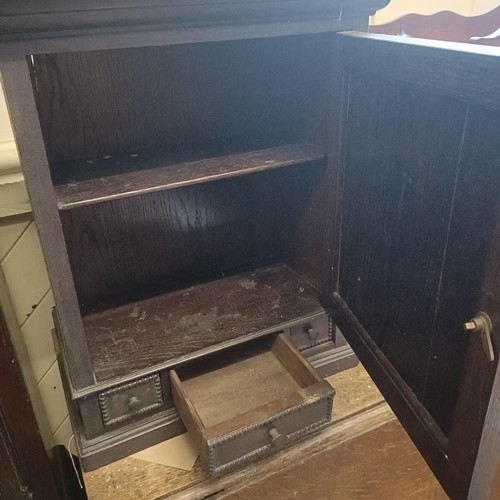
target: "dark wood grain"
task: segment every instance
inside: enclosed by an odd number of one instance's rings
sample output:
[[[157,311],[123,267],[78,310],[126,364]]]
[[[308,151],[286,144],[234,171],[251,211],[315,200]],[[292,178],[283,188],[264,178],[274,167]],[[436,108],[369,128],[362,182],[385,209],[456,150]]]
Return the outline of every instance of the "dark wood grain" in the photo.
[[[287,244],[286,263],[306,278],[326,295],[335,287],[338,277],[338,258],[340,215],[339,176],[340,148],[344,100],[344,73],[337,70],[341,62],[340,42],[332,36],[323,49],[328,56],[327,66],[331,69],[326,76],[328,83],[319,103],[320,107],[315,114],[316,118],[312,123],[309,133],[308,140],[320,145],[327,153],[326,166],[320,182],[313,184],[307,192],[308,196],[302,196],[299,202],[302,207],[291,241]],[[297,195],[291,198],[291,204],[298,202]],[[307,184],[307,176],[303,175],[302,183]]]
[[[269,137],[280,137],[282,144],[301,142],[321,105],[321,97],[327,84],[328,54],[322,50],[332,35],[321,34],[313,36],[303,36],[198,44],[190,44],[123,50],[107,50],[41,55],[34,58],[33,72],[36,85],[41,122],[52,170],[57,178],[71,177],[71,173],[58,171],[58,167],[67,168],[63,161],[94,158],[159,149],[177,151],[202,149],[207,143],[226,144],[230,138],[240,138],[240,152],[269,146]]]
[[[0,464],[1,468],[0,485],[0,497],[11,500],[30,498],[44,499],[49,498],[57,500],[59,495],[46,451],[44,447],[18,362],[11,342],[3,313],[0,308],[0,377],[2,381],[0,389]]]
[[[459,99],[499,110],[500,106],[500,90],[497,84],[500,74],[500,52],[494,47],[486,47],[467,44],[363,33],[338,35],[349,52],[349,57],[345,59],[346,66],[353,70],[363,69],[381,77],[388,78],[417,87],[423,87],[432,91],[450,95]]]
[[[39,97],[39,107],[54,181],[72,178],[71,164],[60,161],[160,148],[176,151],[193,151],[207,144],[216,144],[219,149],[231,149],[237,141],[240,152],[259,149],[280,138],[278,142],[309,139],[310,126],[316,127],[325,110],[323,96],[328,94],[330,54],[320,49],[329,43],[330,34],[311,36],[112,51],[60,54],[35,58],[33,71]],[[327,256],[328,233],[324,223],[312,225],[308,206],[313,199],[318,212],[329,197],[306,196],[312,188],[297,190],[298,182],[310,187],[315,174],[309,168],[298,179],[295,168],[290,179],[271,176],[213,186],[101,205],[99,209],[80,209],[74,213],[61,215],[79,300],[84,306],[105,298],[150,286],[180,286],[272,260],[284,260],[283,252],[299,254],[304,267],[309,266],[316,248]],[[148,173],[139,174],[142,183],[156,182]],[[316,265],[314,283],[326,275]],[[293,250],[300,238],[293,235],[300,232],[303,236],[299,251]],[[93,165],[93,176],[104,163],[100,161]],[[317,243],[310,240],[309,235],[323,239]],[[86,102],[85,106],[75,106],[75,102]]]
[[[268,263],[282,260],[293,244],[299,221],[313,186],[322,181],[324,164],[307,167],[292,167],[172,190],[60,212],[73,274],[80,303],[86,309],[102,301],[137,293],[143,296],[146,288],[165,291],[212,279]]]
[[[446,451],[448,441],[429,413],[415,395],[406,382],[388,360],[384,353],[373,340],[370,335],[363,327],[343,299],[336,293],[333,299],[327,307],[332,314],[335,321],[356,353],[360,361],[366,369],[408,433],[441,483],[446,479],[447,462]]]
[[[477,309],[488,313],[493,324],[492,339],[495,355],[495,362],[487,361],[481,339],[473,334],[469,340],[469,348],[466,358],[466,363],[452,431],[456,438],[451,444],[450,457],[452,472],[450,483],[452,495],[465,498],[466,487],[472,478],[468,498],[495,498],[498,494],[498,490],[494,490],[496,470],[498,466],[500,435],[500,365],[499,361],[500,349],[500,205],[498,198],[498,183],[493,224],[488,237],[483,233],[489,242],[482,275],[481,293],[477,297]],[[490,152],[498,146],[495,141],[493,149],[485,148]],[[487,118],[482,124],[492,124]],[[467,436],[467,442],[463,445],[463,436]],[[483,225],[478,226],[484,229]]]
[[[493,272],[487,269],[489,252],[498,246],[494,241],[494,231],[498,216],[496,212],[499,197],[500,181],[500,147],[498,140],[500,129],[500,113],[475,107],[470,109],[464,136],[452,216],[448,232],[446,257],[442,273],[436,313],[435,331],[429,356],[429,365],[424,398],[424,403],[445,432],[449,433],[460,386],[457,382],[463,378],[465,356],[470,345],[469,334],[464,332],[462,325],[484,307],[484,276]],[[474,427],[480,433],[481,425],[469,423],[469,433]],[[477,417],[480,422],[482,417],[478,412]]]
[[[493,56],[486,65],[488,51],[479,53],[475,49],[436,45],[442,51],[430,50],[433,44],[423,41],[390,41],[352,35],[344,59],[350,78],[349,106],[346,131],[340,276],[340,296],[336,296],[338,324],[396,412],[451,498],[468,498],[470,482],[495,373],[495,364],[487,362],[478,336],[469,338],[460,331],[461,325],[471,312],[484,308],[497,317],[498,305],[498,242],[493,235],[498,222],[498,96],[486,90],[495,83],[489,79],[496,66]],[[472,60],[477,79],[475,93],[470,89],[471,79],[465,80],[459,61]],[[485,446],[484,456],[488,468],[494,467],[490,446]],[[395,61],[399,71],[392,73],[383,66],[387,60]],[[416,64],[429,70],[419,79]],[[357,236],[366,240],[355,245],[352,236],[361,229]],[[360,70],[361,58],[373,56]],[[356,131],[363,131],[355,142],[350,142]],[[403,58],[402,47],[408,47]],[[411,351],[414,359],[406,357]]]
[[[462,104],[374,77],[370,74],[356,73],[351,76],[345,150],[345,161],[340,269],[340,294],[365,328],[419,399],[423,399],[430,353],[434,319],[446,244],[466,111]]]
[[[289,324],[322,310],[316,290],[285,266],[277,265],[195,286],[190,288],[125,305],[112,309],[84,316],[83,320],[90,349],[92,353],[94,373],[99,381],[126,374],[174,359],[207,347],[260,331],[276,331]]]
[[[311,144],[303,143],[194,160],[188,160],[177,163],[175,159],[163,158],[159,155],[144,155],[135,153],[78,162],[79,164],[57,168],[70,172],[70,179],[55,186],[59,209],[65,210],[80,206],[88,205],[191,185],[268,170],[286,167],[292,165],[306,164],[324,159],[325,156],[318,147]],[[95,164],[99,166],[95,169],[91,169]]]

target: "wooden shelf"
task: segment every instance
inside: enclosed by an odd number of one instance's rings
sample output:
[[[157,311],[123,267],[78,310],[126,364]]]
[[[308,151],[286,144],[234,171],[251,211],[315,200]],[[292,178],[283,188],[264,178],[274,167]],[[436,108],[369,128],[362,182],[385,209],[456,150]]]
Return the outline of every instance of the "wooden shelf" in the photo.
[[[59,164],[57,170],[71,173],[61,182],[55,182],[55,188],[59,210],[66,210],[81,206],[88,205],[196,184],[273,169],[313,162],[324,159],[325,155],[318,146],[308,143],[299,143],[220,156],[206,157],[190,154],[191,158],[186,159],[186,155],[167,155],[157,152],[142,155],[132,154],[101,158],[94,160],[82,160]]]
[[[96,378],[101,382],[181,358],[198,351],[254,334],[277,331],[313,314],[323,311],[316,289],[283,264],[278,264],[146,299],[98,312],[85,315],[83,320]]]

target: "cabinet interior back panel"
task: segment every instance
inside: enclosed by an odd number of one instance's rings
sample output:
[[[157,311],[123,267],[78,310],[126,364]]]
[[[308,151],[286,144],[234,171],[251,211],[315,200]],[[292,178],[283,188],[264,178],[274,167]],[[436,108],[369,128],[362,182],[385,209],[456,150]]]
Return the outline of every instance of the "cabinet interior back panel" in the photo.
[[[212,279],[223,277],[241,270],[254,268],[269,263],[282,261],[295,247],[295,235],[301,215],[313,188],[321,179],[325,164],[313,164],[307,169],[301,166],[256,174],[88,206],[60,212],[73,275],[80,304],[85,311],[111,299],[127,301],[141,295],[153,294]]]
[[[280,135],[292,140],[301,137],[324,107],[331,54],[328,35],[317,35],[159,47],[54,54],[35,56],[33,71],[41,122],[50,162],[103,156],[144,150],[206,143],[231,138],[261,138],[269,143],[269,136]]]

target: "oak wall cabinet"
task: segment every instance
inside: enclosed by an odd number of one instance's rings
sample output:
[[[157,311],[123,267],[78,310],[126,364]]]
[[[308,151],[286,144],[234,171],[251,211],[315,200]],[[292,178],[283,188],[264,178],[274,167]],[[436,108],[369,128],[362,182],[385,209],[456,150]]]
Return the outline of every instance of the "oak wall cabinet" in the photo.
[[[0,8],[1,74],[55,297],[56,344],[83,465],[90,469],[182,431],[183,423],[195,433],[209,468],[216,473],[282,446],[327,423],[334,393],[317,374],[343,349],[342,331],[451,497],[480,499],[495,471],[500,384],[498,372],[500,304],[500,89],[500,53],[492,49],[358,33],[383,1],[193,1],[91,1],[77,11],[72,2],[50,1],[41,6],[29,1],[4,1]],[[265,417],[240,397],[241,412],[228,402],[240,388],[254,392]],[[245,374],[262,373],[269,381],[269,391],[262,395]],[[224,407],[237,413],[220,422]]]

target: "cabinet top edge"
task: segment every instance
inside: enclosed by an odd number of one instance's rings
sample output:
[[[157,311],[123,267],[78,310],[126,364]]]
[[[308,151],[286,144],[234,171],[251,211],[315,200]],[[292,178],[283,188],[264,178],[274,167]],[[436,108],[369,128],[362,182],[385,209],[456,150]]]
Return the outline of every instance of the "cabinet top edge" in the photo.
[[[177,28],[192,27],[207,28],[218,25],[231,24],[248,25],[274,22],[321,21],[327,18],[340,20],[349,18],[366,19],[377,10],[388,4],[388,0],[208,0],[128,0],[87,0],[81,3],[74,0],[48,0],[41,2],[34,0],[3,0],[0,10],[0,43],[30,41],[42,38],[55,38],[87,34],[106,34],[112,32],[126,33],[138,30],[153,30],[166,26]]]
[[[500,110],[500,90],[498,84],[500,76],[500,48],[454,42],[448,42],[397,36],[349,32],[335,36],[342,47],[344,68],[351,73],[367,73],[402,83],[413,88],[429,90],[462,102],[464,106],[482,106],[496,111]]]
[[[436,40],[431,39],[415,38],[407,36],[378,34],[355,31],[344,31],[338,35],[345,43],[377,43],[381,45],[395,45],[413,47],[416,49],[426,49],[447,51],[459,54],[472,54],[482,56],[500,57],[500,48],[495,46],[477,45],[463,42],[459,42]]]

